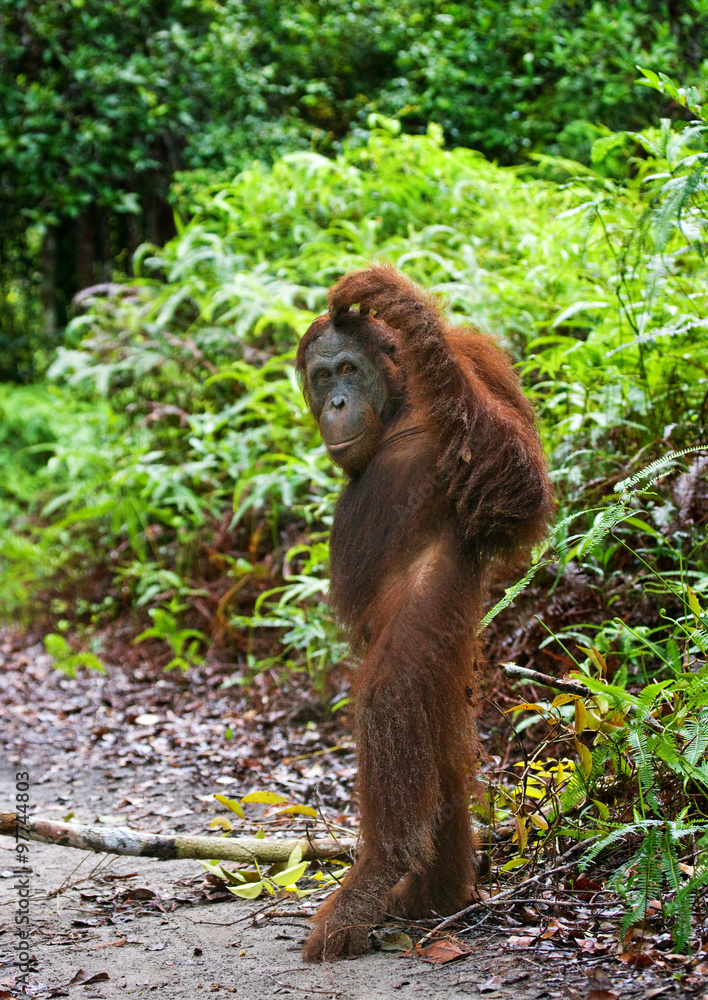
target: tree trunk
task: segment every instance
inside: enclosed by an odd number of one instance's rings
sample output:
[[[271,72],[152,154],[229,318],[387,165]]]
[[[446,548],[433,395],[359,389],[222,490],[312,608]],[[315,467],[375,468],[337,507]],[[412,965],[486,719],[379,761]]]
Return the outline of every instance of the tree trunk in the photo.
[[[95,263],[95,225],[96,221],[93,206],[88,206],[81,211],[76,224],[76,234],[77,240],[76,255],[77,265],[76,269],[77,291],[90,286],[96,283]]]
[[[57,328],[56,279],[56,230],[50,226],[46,232],[42,241],[40,253],[40,298],[44,321],[44,330],[47,343],[51,344],[55,342]]]

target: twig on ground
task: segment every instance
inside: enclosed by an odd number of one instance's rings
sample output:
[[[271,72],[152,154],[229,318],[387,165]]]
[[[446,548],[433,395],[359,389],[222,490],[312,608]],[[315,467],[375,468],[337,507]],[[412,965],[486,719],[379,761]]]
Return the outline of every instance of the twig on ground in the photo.
[[[497,894],[492,898],[495,904],[503,900],[510,901],[513,896],[544,878],[569,869],[574,865],[576,861],[569,861],[563,864],[558,865],[550,869],[540,871],[535,875]],[[422,947],[434,934],[443,930],[464,916],[475,911],[488,908],[488,901],[480,900],[445,918],[421,939],[417,947]],[[570,856],[580,848],[584,848],[598,838],[594,837],[574,845],[557,860],[562,861]]]
[[[256,860],[270,863],[286,861],[297,846],[301,847],[303,860],[330,859],[355,852],[356,845],[353,840],[263,839],[252,837],[231,838],[182,835],[157,835],[124,827],[104,827],[70,824],[38,819],[29,819],[21,828],[23,835],[29,840],[89,851],[130,856],[173,859],[214,860],[245,862]],[[18,818],[14,812],[0,812],[0,835],[15,838]]]

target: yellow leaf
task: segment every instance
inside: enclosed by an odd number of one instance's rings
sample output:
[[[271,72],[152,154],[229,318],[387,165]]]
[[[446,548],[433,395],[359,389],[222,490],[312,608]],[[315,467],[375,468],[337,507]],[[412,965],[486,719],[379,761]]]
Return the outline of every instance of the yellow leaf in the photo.
[[[594,646],[586,647],[578,645],[578,647],[590,660],[602,676],[605,676],[607,671],[607,665],[603,655]]]
[[[271,805],[288,802],[288,797],[278,793],[266,791],[257,791],[248,794],[242,797],[241,803],[258,803]]]
[[[541,800],[546,797],[546,790],[545,786],[534,785],[527,781],[526,790],[526,796],[529,798]]]
[[[592,654],[592,660],[599,669],[603,677],[607,675],[607,664],[603,654],[592,645],[590,647]]]
[[[531,710],[539,712],[547,711],[545,707],[536,703],[521,703],[504,711],[508,714],[512,712],[524,710]]]
[[[413,949],[413,944],[411,939],[404,931],[398,930],[385,930],[378,932],[377,937],[380,949],[384,951],[409,951]]]
[[[585,728],[596,732],[602,725],[602,719],[593,711],[586,708],[586,723]]]
[[[696,619],[700,618],[703,614],[701,606],[695,593],[689,585],[686,589],[688,600],[688,604]],[[699,624],[697,620],[695,624]]]
[[[224,877],[221,869],[221,865],[219,861],[199,861],[202,866],[208,873],[220,878]]]
[[[260,873],[246,868],[242,868],[231,871],[222,867],[222,870],[227,879],[233,882],[235,881],[241,883],[252,883],[261,881],[261,877]]]
[[[240,804],[237,800],[231,799],[222,794],[215,794],[214,796],[215,800],[226,806],[229,809],[234,812],[242,819],[245,819],[244,814]]]
[[[531,813],[529,817],[532,823],[538,828],[542,830],[548,830],[549,827],[548,823],[543,815],[535,813]]]
[[[567,693],[563,693],[556,696],[553,700],[551,704],[551,708],[555,708],[561,706],[570,702],[577,699],[577,695]]]
[[[519,849],[519,854],[522,854],[525,849],[528,838],[528,830],[523,819],[516,814],[514,817],[514,822],[516,831],[515,835],[512,839],[517,841]]]
[[[576,734],[581,734],[587,726],[587,714],[585,706],[582,700],[578,699],[575,703],[575,715],[574,722]]]
[[[576,740],[576,749],[577,749],[580,761],[585,777],[589,776],[592,770],[592,754],[588,747]]]
[[[209,829],[221,828],[228,832],[230,832],[233,828],[231,821],[226,816],[217,816],[212,819],[209,824]]]
[[[278,885],[283,887],[295,884],[302,876],[308,867],[308,862],[305,861],[291,868],[289,868],[273,876],[271,880]]]
[[[274,809],[272,812],[273,815],[284,814],[299,814],[308,816],[317,819],[317,813],[315,809],[304,805],[289,805],[281,808]]]
[[[260,895],[264,887],[263,881],[256,882],[237,887],[231,886],[227,887],[230,892],[239,897],[249,899],[255,899]]]
[[[259,881],[259,877],[257,874],[248,872],[245,874],[241,871],[231,871],[222,866],[218,877],[231,884],[241,884],[248,882]]]

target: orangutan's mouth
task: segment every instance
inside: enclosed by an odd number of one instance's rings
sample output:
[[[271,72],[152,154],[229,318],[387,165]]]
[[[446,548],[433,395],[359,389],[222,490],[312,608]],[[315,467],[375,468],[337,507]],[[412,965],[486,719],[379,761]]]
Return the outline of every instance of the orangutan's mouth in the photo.
[[[362,432],[353,438],[343,442],[328,444],[328,450],[335,452],[347,448],[353,444],[357,441],[362,437],[364,432]]]

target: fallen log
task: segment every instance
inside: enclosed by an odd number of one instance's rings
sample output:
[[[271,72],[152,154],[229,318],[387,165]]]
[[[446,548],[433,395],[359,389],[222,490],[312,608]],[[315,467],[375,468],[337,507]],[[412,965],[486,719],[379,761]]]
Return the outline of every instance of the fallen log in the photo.
[[[92,826],[30,818],[27,822],[19,825],[22,839],[100,853],[164,859],[219,860],[245,863],[256,860],[267,863],[286,861],[297,845],[301,848],[303,860],[325,860],[355,854],[356,842],[352,839],[262,839],[254,837],[217,837],[182,835],[157,835],[124,827]],[[15,838],[18,827],[17,815],[13,812],[0,812],[0,835]]]

